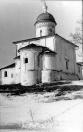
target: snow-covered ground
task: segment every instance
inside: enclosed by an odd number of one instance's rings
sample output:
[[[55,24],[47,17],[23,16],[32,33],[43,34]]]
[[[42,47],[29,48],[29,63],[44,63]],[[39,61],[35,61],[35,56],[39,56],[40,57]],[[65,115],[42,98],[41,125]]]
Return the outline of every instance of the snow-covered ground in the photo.
[[[81,81],[72,81],[72,84],[75,85],[82,85],[83,87],[83,80],[79,80]]]
[[[5,94],[0,94],[0,128],[4,128],[5,129],[0,129],[0,132],[42,132],[83,132],[83,89],[80,89],[82,90],[65,93],[65,95],[57,96],[56,96],[58,92],[57,90],[53,92],[44,92],[35,94],[27,93],[23,95],[17,96],[12,96]],[[12,128],[13,129],[8,129],[8,128]]]

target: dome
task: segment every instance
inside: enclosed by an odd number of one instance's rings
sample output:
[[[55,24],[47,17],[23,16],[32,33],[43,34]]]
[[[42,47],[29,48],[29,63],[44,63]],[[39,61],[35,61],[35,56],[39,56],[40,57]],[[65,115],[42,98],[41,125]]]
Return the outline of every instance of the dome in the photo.
[[[34,24],[41,22],[51,22],[55,23],[55,26],[57,24],[54,18],[50,13],[46,12],[47,13],[43,13],[38,16],[36,20],[36,23]]]

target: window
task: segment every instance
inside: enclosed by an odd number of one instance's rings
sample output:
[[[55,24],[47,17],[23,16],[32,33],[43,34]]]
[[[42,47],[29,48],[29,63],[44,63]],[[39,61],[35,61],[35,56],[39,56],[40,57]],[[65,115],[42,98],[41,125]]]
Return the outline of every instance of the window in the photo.
[[[24,63],[28,63],[28,58],[25,58]]]
[[[4,72],[4,77],[7,77],[7,71]]]
[[[66,60],[66,68],[68,71],[68,60]]]
[[[42,36],[42,30],[40,30],[40,36]]]
[[[11,78],[13,78],[13,74],[11,74]]]
[[[52,29],[50,27],[49,32],[50,33],[52,33]]]
[[[78,66],[78,71],[80,74],[80,66]]]

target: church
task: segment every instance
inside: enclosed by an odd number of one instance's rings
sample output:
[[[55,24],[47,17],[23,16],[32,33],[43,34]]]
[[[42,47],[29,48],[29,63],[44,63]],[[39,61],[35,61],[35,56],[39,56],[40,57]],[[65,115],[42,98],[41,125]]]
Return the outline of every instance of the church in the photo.
[[[37,18],[34,25],[35,27],[35,33],[36,33],[34,38],[23,40],[13,42],[13,43],[16,47],[16,55],[14,59],[14,63],[0,69],[1,73],[1,84],[3,85],[16,84],[20,84],[24,86],[30,86],[41,83],[51,83],[55,81],[64,80],[78,80],[82,79],[82,68],[81,63],[77,63],[76,60],[76,51],[78,47],[73,43],[67,40],[61,36],[56,33],[56,29],[57,23],[55,20],[55,19],[52,14],[49,13],[47,7],[46,3],[44,1],[43,7],[43,11]]]

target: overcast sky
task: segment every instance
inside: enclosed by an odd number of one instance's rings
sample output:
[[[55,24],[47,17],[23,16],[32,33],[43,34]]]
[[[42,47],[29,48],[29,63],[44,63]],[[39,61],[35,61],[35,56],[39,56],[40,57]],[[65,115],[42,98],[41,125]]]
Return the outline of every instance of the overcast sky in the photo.
[[[12,61],[15,56],[15,45],[12,44],[13,41],[15,41],[30,38],[35,37],[35,29],[34,24],[37,17],[42,11],[42,5],[41,0],[0,0],[0,67],[2,67],[12,63],[14,61]],[[80,1],[63,1],[65,0],[60,1],[50,0],[46,0],[46,1],[48,8],[48,12],[50,12],[54,17],[57,23],[56,32],[60,35],[66,38],[66,39],[69,38],[69,34],[72,32],[74,32],[76,26],[78,26],[76,22],[82,17],[82,1],[78,0]]]

